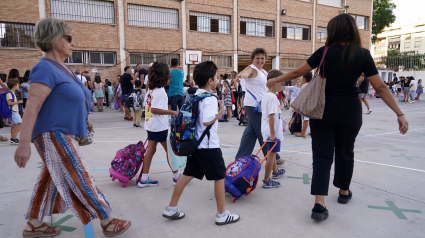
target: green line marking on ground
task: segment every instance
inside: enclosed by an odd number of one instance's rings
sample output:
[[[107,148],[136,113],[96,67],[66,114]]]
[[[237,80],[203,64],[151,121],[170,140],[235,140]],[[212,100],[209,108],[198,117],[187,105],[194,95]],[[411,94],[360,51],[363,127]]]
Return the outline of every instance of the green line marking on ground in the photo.
[[[41,163],[42,165],[42,162],[40,162],[36,164],[40,164],[40,166],[36,168],[41,168],[42,167]]]
[[[373,128],[380,131],[382,131],[382,129],[377,128]]]
[[[391,157],[401,157],[405,158],[409,160],[413,160],[413,158],[421,158],[417,156],[409,156],[402,154],[399,155],[391,155]]]
[[[375,209],[386,210],[393,211],[394,214],[400,219],[407,220],[407,218],[403,213],[403,212],[418,213],[422,213],[422,212],[418,210],[404,209],[398,208],[394,203],[390,201],[386,201],[388,207],[372,206],[368,205],[368,208]]]
[[[220,147],[223,148],[230,148],[228,146],[222,145],[220,143]]]
[[[75,217],[72,215],[68,215],[66,216],[54,223],[53,224],[47,223],[46,224],[50,226],[55,226],[63,231],[70,232],[74,231],[75,230],[77,229],[73,227],[64,226],[60,225],[64,223],[73,217]]]
[[[311,177],[310,179],[309,176],[309,175],[305,173],[304,173],[302,177],[296,177],[288,176],[288,178],[295,179],[301,179],[303,180],[303,184],[310,184]]]

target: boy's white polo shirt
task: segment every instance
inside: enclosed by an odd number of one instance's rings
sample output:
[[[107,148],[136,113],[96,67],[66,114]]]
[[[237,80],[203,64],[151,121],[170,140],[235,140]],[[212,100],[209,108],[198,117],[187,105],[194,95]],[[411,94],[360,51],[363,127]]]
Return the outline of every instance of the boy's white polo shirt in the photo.
[[[198,106],[199,112],[199,116],[196,123],[196,138],[198,141],[207,127],[202,123],[212,121],[215,117],[218,112],[219,107],[218,106],[218,102],[217,98],[212,96],[213,97],[207,97],[200,101]],[[219,138],[217,134],[218,125],[218,121],[215,121],[210,130],[210,138],[206,135],[198,147],[200,149],[205,149],[220,148],[219,142]],[[198,95],[208,91],[202,89],[198,89],[194,95]]]
[[[277,97],[274,93],[268,92],[263,96],[261,107],[262,109],[261,131],[263,138],[264,142],[270,135],[269,116],[270,114],[274,114],[274,126],[275,134],[276,138],[282,141],[284,140],[283,133],[283,123],[281,115],[281,106]]]

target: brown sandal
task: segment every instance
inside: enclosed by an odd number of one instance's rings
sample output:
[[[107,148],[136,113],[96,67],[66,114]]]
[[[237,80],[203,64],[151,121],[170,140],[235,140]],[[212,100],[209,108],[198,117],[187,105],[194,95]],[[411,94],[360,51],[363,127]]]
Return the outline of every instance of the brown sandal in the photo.
[[[102,231],[105,236],[109,237],[123,234],[131,225],[131,221],[129,221],[118,219],[113,218],[106,226],[103,226],[101,225],[103,231]],[[113,231],[108,231],[107,229],[110,225],[114,225]],[[128,222],[127,225],[124,226],[125,222]]]
[[[0,141],[8,141],[8,139],[7,138],[0,135]]]
[[[59,228],[52,226],[48,226],[48,225],[44,223],[44,224],[38,227],[35,227],[29,222],[26,223],[31,227],[31,231],[24,230],[22,233],[23,235],[23,237],[50,237],[59,235],[61,231]],[[39,230],[42,229],[45,228],[44,230]]]

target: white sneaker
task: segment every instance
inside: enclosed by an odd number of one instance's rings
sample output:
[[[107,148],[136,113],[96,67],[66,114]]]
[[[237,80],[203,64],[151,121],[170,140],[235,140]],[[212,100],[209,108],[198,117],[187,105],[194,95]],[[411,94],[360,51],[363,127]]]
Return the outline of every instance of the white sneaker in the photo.
[[[183,218],[185,217],[185,213],[181,211],[178,210],[178,209],[175,211],[170,210],[167,206],[163,212],[163,214],[162,216],[166,218],[174,220],[178,220]]]
[[[368,115],[369,114],[373,111],[369,109],[368,111]]]
[[[240,217],[239,215],[231,213],[227,210],[225,211],[226,215],[224,217],[220,217],[217,213],[216,216],[216,225],[224,225],[232,223],[235,223],[239,221]]]
[[[414,100],[410,100],[410,103],[414,103],[415,101]]]

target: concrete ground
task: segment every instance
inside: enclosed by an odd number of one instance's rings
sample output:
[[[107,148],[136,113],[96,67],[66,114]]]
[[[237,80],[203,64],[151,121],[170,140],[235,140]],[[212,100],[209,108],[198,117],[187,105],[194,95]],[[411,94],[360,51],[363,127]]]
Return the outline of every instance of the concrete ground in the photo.
[[[329,196],[325,199],[331,216],[325,222],[316,222],[309,218],[314,202],[314,197],[310,195],[310,180],[312,173],[311,138],[296,138],[286,131],[280,154],[285,161],[286,175],[278,180],[283,184],[280,188],[265,190],[260,187],[248,197],[242,197],[237,203],[232,204],[230,195],[225,196],[227,209],[241,215],[241,219],[238,223],[221,227],[214,225],[216,208],[213,190],[213,182],[194,180],[187,186],[178,207],[187,213],[185,219],[177,221],[171,221],[161,217],[164,207],[168,204],[173,190],[172,175],[166,161],[164,150],[159,147],[151,168],[151,177],[161,182],[158,187],[139,188],[133,179],[126,188],[122,188],[120,183],[111,181],[108,170],[117,150],[147,137],[146,131],[141,128],[134,128],[131,122],[123,121],[123,115],[112,109],[107,109],[102,113],[95,112],[89,116],[96,129],[95,144],[81,148],[97,182],[97,185],[108,197],[113,207],[115,217],[132,220],[133,225],[122,237],[302,237],[425,237],[425,193],[423,183],[425,179],[425,103],[420,101],[413,104],[399,103],[410,123],[410,131],[404,136],[399,134],[395,114],[379,99],[370,101],[373,111],[370,115],[364,114],[363,125],[355,146],[355,168],[352,184],[353,198],[347,206],[337,203],[338,190],[330,184]],[[0,237],[20,237],[25,223],[24,215],[27,209],[34,184],[39,173],[41,160],[33,146],[31,158],[25,169],[19,169],[13,159],[16,146],[1,141],[0,146],[0,178],[2,182],[0,186]],[[94,221],[87,226],[83,226],[69,210],[66,214],[58,214],[45,218],[45,222],[52,223],[64,230],[58,237],[103,237],[98,220]],[[226,164],[233,162],[244,127],[239,126],[234,119],[231,123],[219,123],[219,132],[220,142]],[[0,130],[1,135],[10,137],[9,128],[4,128]],[[284,110],[284,116],[289,122],[289,110]]]

